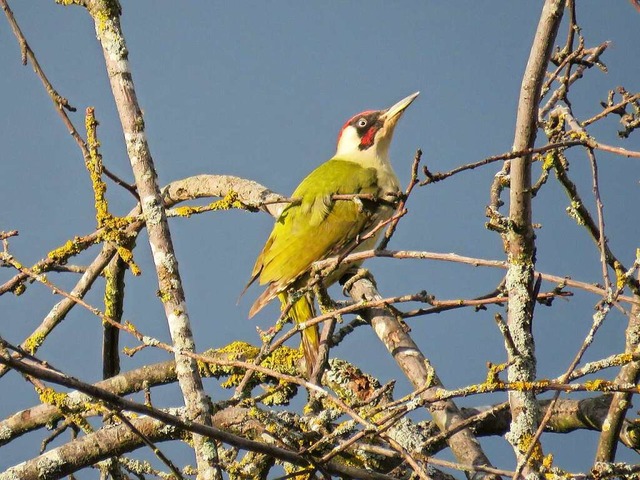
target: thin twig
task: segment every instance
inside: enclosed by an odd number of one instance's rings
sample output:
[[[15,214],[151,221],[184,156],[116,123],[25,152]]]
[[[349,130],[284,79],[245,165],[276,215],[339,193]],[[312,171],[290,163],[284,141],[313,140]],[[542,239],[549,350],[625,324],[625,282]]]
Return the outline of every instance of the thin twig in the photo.
[[[472,299],[444,300],[433,299],[431,302],[433,306],[429,308],[416,309],[408,312],[403,312],[402,317],[406,319],[414,317],[439,313],[450,310],[467,307],[473,307],[477,308],[487,305],[502,305],[508,301],[507,295],[498,295],[496,296],[484,296]],[[565,298],[573,296],[573,292],[555,291],[553,291],[537,294],[536,300],[541,303],[545,303],[554,298]]]
[[[22,62],[25,66],[28,60],[31,64],[34,71],[40,80],[51,99],[57,112],[68,131],[80,149],[84,158],[88,158],[89,154],[86,144],[71,121],[65,110],[75,112],[76,108],[70,105],[68,100],[59,94],[48,79],[40,65],[33,51],[30,47],[13,14],[6,1],[7,0],[0,0],[0,6],[4,11],[8,21],[19,44],[21,51]],[[104,173],[117,184],[128,190],[138,201],[139,198],[135,187],[129,184],[105,168]]]
[[[581,140],[566,141],[548,144],[540,147],[508,152],[488,157],[482,160],[457,167],[447,172],[440,172],[432,173],[427,170],[423,171],[427,177],[424,181],[420,182],[421,186],[440,181],[463,171],[472,170],[478,167],[499,161],[514,159],[526,155],[532,155],[544,153],[551,150],[568,148],[586,144]]]
[[[600,251],[600,257],[603,276],[603,282],[606,289],[611,292],[612,285],[609,276],[607,264],[607,257],[606,253],[607,242],[604,229],[604,221],[603,206],[600,195],[598,175],[598,168],[596,159],[593,150],[587,148],[587,154],[589,158],[592,171],[592,185],[596,206],[599,236],[597,240]]]
[[[180,471],[162,451],[151,440],[132,424],[132,422],[122,413],[116,410],[112,413],[135,434],[141,439],[144,444],[148,446],[158,459],[170,469],[176,479],[184,480],[184,478]]]
[[[606,108],[601,112],[590,118],[581,122],[580,124],[583,128],[605,117],[614,112],[618,112],[627,105],[636,101],[640,99],[640,93],[636,94],[628,97],[617,103]]]
[[[377,257],[401,259],[431,260],[460,263],[475,266],[482,266],[486,267],[506,269],[508,266],[506,262],[501,260],[491,260],[473,257],[469,257],[450,253],[443,253],[420,251],[371,250],[351,254],[344,259],[342,263],[352,263],[361,262],[366,259]],[[536,271],[535,275],[541,275],[542,279],[551,282],[561,285],[580,289],[601,296],[606,295],[606,290],[591,283],[574,280],[569,277],[563,277],[552,274]],[[634,304],[640,303],[632,297],[621,295],[617,297],[618,301]],[[328,259],[324,261],[315,263],[318,267],[322,267],[326,265],[331,265],[334,259]]]
[[[396,212],[401,212],[405,210],[406,203],[414,187],[419,183],[418,170],[422,154],[422,150],[418,149],[414,157],[411,170],[411,178],[402,198],[396,208]],[[377,248],[380,249],[385,249],[394,233],[401,217],[396,217],[388,226],[383,238],[380,242]]]

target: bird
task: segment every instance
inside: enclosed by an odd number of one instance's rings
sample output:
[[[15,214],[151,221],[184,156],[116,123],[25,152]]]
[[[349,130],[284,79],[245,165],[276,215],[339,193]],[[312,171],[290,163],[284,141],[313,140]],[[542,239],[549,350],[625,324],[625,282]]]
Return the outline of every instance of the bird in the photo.
[[[396,124],[407,108],[420,93],[415,92],[386,109],[365,111],[350,118],[339,131],[335,155],[306,176],[292,194],[290,203],[281,211],[265,244],[257,258],[245,290],[256,281],[267,287],[254,302],[249,312],[250,319],[277,296],[280,300],[282,309],[295,324],[300,324],[316,316],[312,290],[304,291],[310,281],[314,262],[348,253],[367,250],[374,247],[382,229],[378,229],[364,241],[359,241],[394,213],[394,203],[380,200],[389,195],[399,198],[400,184],[389,157],[389,149]],[[314,325],[303,328],[301,346],[309,377],[317,359],[319,344],[318,326]],[[350,266],[340,266],[322,281],[326,288],[341,278]]]

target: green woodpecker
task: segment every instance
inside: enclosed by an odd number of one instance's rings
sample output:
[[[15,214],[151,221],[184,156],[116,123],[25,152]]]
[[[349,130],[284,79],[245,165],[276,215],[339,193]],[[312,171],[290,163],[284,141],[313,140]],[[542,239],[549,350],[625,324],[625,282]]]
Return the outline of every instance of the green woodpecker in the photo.
[[[349,200],[348,195],[367,194],[378,199],[398,193],[401,186],[389,160],[389,148],[395,126],[405,110],[420,93],[416,92],[386,110],[362,112],[347,121],[339,132],[336,155],[312,171],[292,193],[293,202],[283,209],[264,247],[256,260],[248,286],[258,279],[260,284],[268,286],[251,307],[249,314],[250,319],[277,295],[281,301],[283,310],[292,302],[287,314],[297,324],[315,317],[311,292],[295,295],[309,283],[312,263],[352,250],[359,251],[373,248],[382,229],[354,248],[355,243],[379,224],[392,216],[394,209],[391,203],[354,197]],[[314,368],[319,344],[318,328],[315,324],[302,331],[302,347],[308,372]],[[337,282],[348,267],[339,268],[324,279],[325,286]],[[334,199],[335,195],[342,195],[342,199]]]

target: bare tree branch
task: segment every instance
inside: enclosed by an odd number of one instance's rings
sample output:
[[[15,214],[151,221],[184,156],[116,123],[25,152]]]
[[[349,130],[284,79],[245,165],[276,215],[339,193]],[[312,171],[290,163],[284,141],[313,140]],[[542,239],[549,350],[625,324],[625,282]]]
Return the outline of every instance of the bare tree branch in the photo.
[[[531,325],[534,306],[535,238],[532,225],[531,192],[531,154],[511,159],[509,228],[506,241],[509,266],[506,285],[509,295],[507,323],[518,353],[516,357],[509,355],[508,381],[528,382],[536,379],[536,360]],[[564,0],[546,0],[544,4],[526,68],[524,72],[517,112],[513,150],[522,151],[534,148],[538,126],[537,121],[541,89],[554,42],[563,16]],[[530,453],[536,446],[536,440],[532,440],[537,429],[538,407],[534,394],[530,392],[510,392],[509,399],[512,416],[512,424],[507,438],[513,447],[518,463],[515,479],[523,468],[525,475],[539,471],[541,459],[538,455],[531,463],[527,464]]]
[[[138,103],[128,56],[125,38],[120,25],[120,9],[117,3],[104,0],[90,0],[86,6],[94,21],[97,37],[102,47],[108,76],[124,134],[127,151],[134,175],[158,279],[159,289],[174,346],[179,383],[190,418],[204,425],[210,425],[210,401],[204,391],[196,362],[181,352],[195,352],[195,344],[191,330],[186,302],[177,261],[159,187],[157,183],[157,176],[145,132],[143,115]],[[222,479],[215,443],[208,438],[194,434],[193,439],[199,480]]]

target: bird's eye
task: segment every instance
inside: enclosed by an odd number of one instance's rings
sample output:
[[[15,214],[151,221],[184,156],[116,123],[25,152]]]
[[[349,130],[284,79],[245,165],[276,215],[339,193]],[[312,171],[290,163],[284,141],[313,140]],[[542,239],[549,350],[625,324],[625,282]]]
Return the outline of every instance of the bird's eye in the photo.
[[[366,119],[364,118],[360,118],[357,123],[358,127],[361,128],[362,128],[366,127],[368,123]]]

